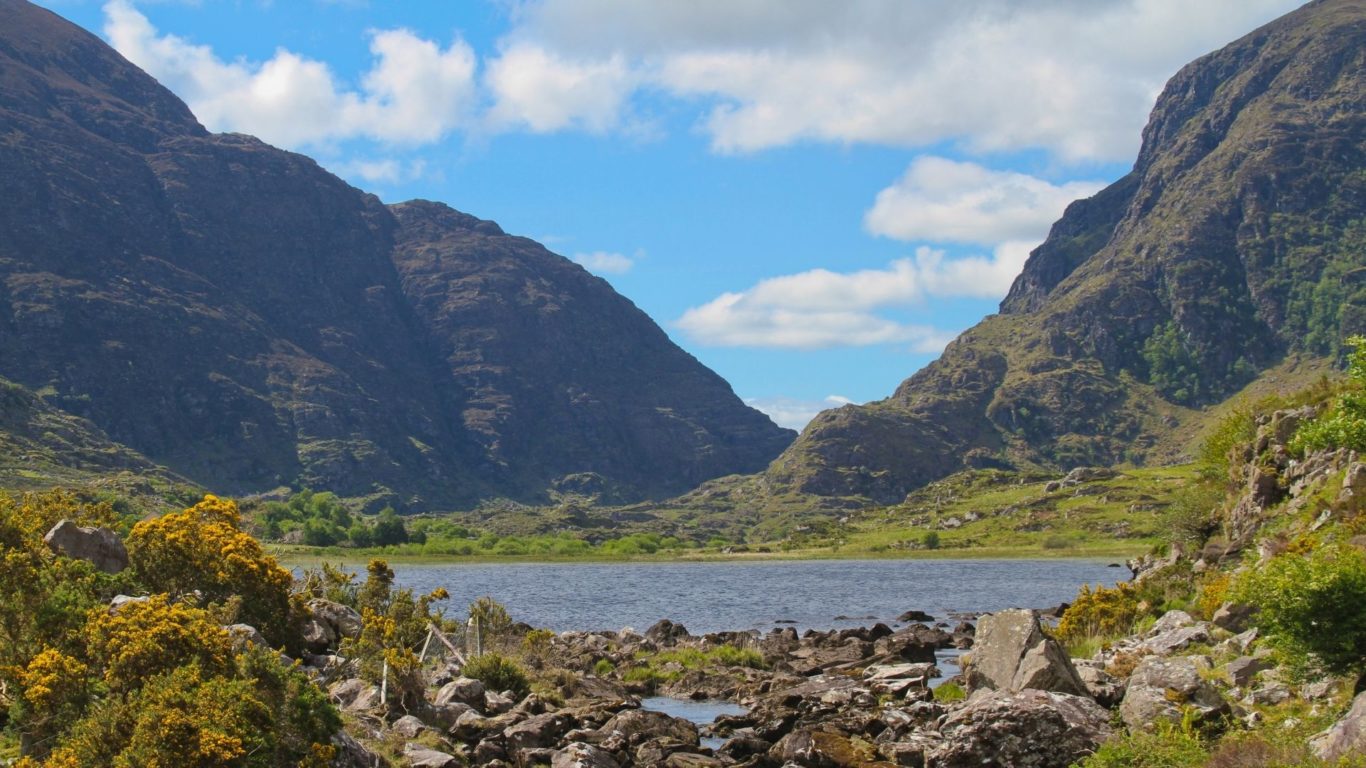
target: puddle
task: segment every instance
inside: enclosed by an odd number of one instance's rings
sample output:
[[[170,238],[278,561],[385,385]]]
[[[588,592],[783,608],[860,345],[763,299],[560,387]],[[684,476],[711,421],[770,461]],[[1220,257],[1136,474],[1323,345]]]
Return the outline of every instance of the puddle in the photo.
[[[747,708],[732,702],[717,700],[701,700],[679,699],[668,697],[648,697],[641,700],[641,709],[660,712],[676,717],[688,720],[701,727],[712,724],[716,718],[723,715],[737,715],[747,713]],[[700,745],[716,750],[725,742],[725,738],[702,736]]]

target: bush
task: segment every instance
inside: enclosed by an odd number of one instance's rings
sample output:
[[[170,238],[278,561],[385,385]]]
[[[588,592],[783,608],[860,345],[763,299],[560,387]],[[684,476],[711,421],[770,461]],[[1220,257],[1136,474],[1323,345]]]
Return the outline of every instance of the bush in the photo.
[[[1279,555],[1260,568],[1250,570],[1237,581],[1232,591],[1234,600],[1260,607],[1256,624],[1301,672],[1306,672],[1316,665],[1333,674],[1360,673],[1366,671],[1366,554],[1350,546],[1326,545],[1304,556],[1291,553]]]
[[[961,701],[967,698],[967,691],[960,685],[952,681],[945,681],[933,689],[933,697],[936,702],[952,702]]]
[[[292,621],[290,599],[292,576],[262,549],[258,541],[240,529],[240,516],[235,502],[208,495],[200,503],[188,509],[137,523],[126,541],[130,560],[137,575],[150,590],[180,597],[197,594],[202,604],[223,603],[236,596],[241,598],[241,613],[238,620],[255,626],[272,644],[292,647],[297,640]]]
[[[1130,583],[1122,582],[1112,589],[1099,585],[1094,591],[1087,585],[1083,585],[1076,598],[1064,613],[1055,632],[1057,639],[1067,645],[1073,645],[1090,639],[1119,635],[1129,631],[1139,615],[1139,598]]]
[[[1358,451],[1366,451],[1366,337],[1354,336],[1346,342],[1354,348],[1349,358],[1347,388],[1320,417],[1301,425],[1291,443],[1291,450],[1300,455],[1311,450],[1346,448]]]
[[[922,544],[925,549],[932,550],[938,549],[941,545],[940,535],[934,531],[927,531],[922,538]]]
[[[530,692],[530,682],[524,670],[515,661],[496,653],[487,653],[470,660],[461,671],[464,676],[479,680],[491,691],[510,691],[513,695],[514,700],[520,700]]]

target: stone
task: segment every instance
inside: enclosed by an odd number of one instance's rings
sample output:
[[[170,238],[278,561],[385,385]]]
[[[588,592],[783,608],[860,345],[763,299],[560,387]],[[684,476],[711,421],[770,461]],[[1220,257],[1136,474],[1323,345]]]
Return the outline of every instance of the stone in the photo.
[[[1257,673],[1275,666],[1267,659],[1249,656],[1242,656],[1230,662],[1224,666],[1224,672],[1232,684],[1238,687],[1245,687],[1251,683]]]
[[[313,618],[308,618],[303,621],[300,631],[300,637],[305,648],[311,651],[320,652],[337,648],[336,635],[329,626]]]
[[[516,704],[512,697],[502,692],[486,691],[484,693],[484,711],[492,715],[502,714],[511,710]]]
[[[551,764],[552,768],[619,768],[619,763],[610,753],[596,746],[581,742],[575,742],[556,752],[552,757]]]
[[[460,702],[451,701],[440,704],[423,702],[417,713],[421,720],[429,725],[444,732],[448,730],[456,724],[463,715],[470,712],[479,713],[468,705]]]
[[[554,745],[559,738],[574,726],[574,721],[559,712],[551,712],[531,717],[504,730],[503,734],[508,749],[514,752],[526,749],[546,748]]]
[[[1220,628],[1236,634],[1247,630],[1249,620],[1256,611],[1256,606],[1236,603],[1225,603],[1219,607],[1211,618],[1211,623]]]
[[[615,715],[599,729],[599,734],[604,737],[614,733],[619,734],[629,743],[638,744],[648,739],[665,736],[696,747],[700,742],[696,726],[688,720],[672,717],[664,713],[638,709],[628,709]]]
[[[1175,657],[1147,656],[1141,660],[1130,677],[1124,697],[1119,707],[1119,713],[1125,724],[1132,729],[1152,729],[1158,721],[1182,722],[1183,710],[1188,708],[1195,713],[1198,722],[1203,722],[1228,712],[1229,709],[1216,688],[1204,680],[1200,673],[1201,665],[1192,657]]]
[[[263,635],[253,626],[246,624],[239,623],[224,627],[232,641],[234,650],[240,652],[250,646],[269,648],[269,644]]]
[[[145,602],[149,600],[149,596],[139,596],[117,595],[110,602],[108,612],[115,615],[119,613],[126,605]]]
[[[1194,645],[1209,643],[1212,639],[1208,625],[1202,622],[1193,626],[1186,626],[1151,635],[1137,647],[1157,655],[1170,655],[1178,651],[1184,650]]]
[[[773,760],[816,768],[843,768],[857,766],[876,766],[889,764],[869,760],[856,749],[848,737],[827,731],[800,729],[787,734],[770,749],[768,755]]]
[[[473,678],[461,677],[446,684],[439,689],[433,699],[433,703],[440,705],[455,702],[474,707],[482,707],[484,703],[485,688],[482,682]]]
[[[935,620],[933,616],[923,611],[913,609],[905,612],[898,617],[897,621],[902,622],[932,622]]]
[[[452,755],[417,744],[409,743],[404,748],[404,758],[409,768],[456,768],[461,765],[461,761]]]
[[[336,638],[358,638],[362,629],[362,619],[358,612],[346,605],[323,599],[314,599],[307,602],[307,608],[312,618],[327,626]]]
[[[371,768],[382,763],[379,757],[353,737],[343,730],[339,730],[331,737],[331,744],[336,750],[336,754],[331,764],[332,768]]]
[[[1108,711],[1087,697],[1038,690],[1026,690],[1018,692],[990,691],[975,695],[960,709],[950,714],[939,729],[944,741],[926,754],[925,764],[937,768],[980,768],[984,766],[1009,766],[1013,768],[1066,768],[1092,752],[1112,734]]]
[[[333,702],[344,710],[353,711],[368,709],[378,705],[379,701],[379,688],[359,678],[351,678],[336,682],[328,688],[328,693]]]
[[[1023,609],[1013,609],[982,616],[978,623],[972,651],[964,668],[969,688],[1015,691],[1031,688],[1085,696],[1087,691],[1066,653],[1056,641],[1044,634],[1034,613]]]
[[[660,645],[669,646],[676,644],[680,640],[690,637],[688,630],[683,625],[675,623],[668,619],[662,619],[646,630],[644,637]]]
[[[51,528],[44,537],[44,542],[54,553],[75,559],[91,562],[98,570],[112,574],[121,572],[129,566],[128,554],[123,542],[115,531],[100,527],[82,527],[64,518]]]
[[[421,733],[431,730],[423,721],[413,715],[405,715],[393,722],[390,726],[390,730],[410,740],[416,739]]]
[[[1311,738],[1310,747],[1318,758],[1330,764],[1348,756],[1366,754],[1366,690],[1356,696],[1349,711],[1340,719],[1327,729]]]

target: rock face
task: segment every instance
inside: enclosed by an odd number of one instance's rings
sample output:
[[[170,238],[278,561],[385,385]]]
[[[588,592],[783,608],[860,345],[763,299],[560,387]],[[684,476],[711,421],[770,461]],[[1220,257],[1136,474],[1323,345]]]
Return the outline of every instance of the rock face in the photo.
[[[105,528],[82,527],[69,520],[61,520],[43,537],[47,546],[55,552],[69,557],[88,561],[105,573],[118,573],[129,566],[128,553],[122,541],[114,531]]]
[[[1165,658],[1158,656],[1150,656],[1142,659],[1129,679],[1127,690],[1118,710],[1126,725],[1132,729],[1151,729],[1160,721],[1180,723],[1186,711],[1193,712],[1199,722],[1227,713],[1228,707],[1215,687],[1204,680],[1200,673],[1200,664],[1205,660],[1192,657]]]
[[[1289,352],[1327,356],[1340,338],[1366,330],[1366,282],[1353,225],[1366,213],[1366,81],[1366,20],[1355,0],[1316,1],[1185,67],[1172,78],[1154,107],[1133,172],[1094,197],[1071,205],[1027,263],[995,317],[991,316],[950,344],[940,358],[904,382],[888,399],[862,406],[847,406],[820,414],[764,476],[768,484],[813,494],[898,503],[907,492],[962,468],[1034,463],[1061,468],[1115,464],[1129,451],[1140,453],[1193,406],[1219,401]],[[1333,296],[1321,311],[1309,296]]]
[[[675,345],[650,319],[598,278],[533,242],[436,203],[414,202],[390,207],[321,170],[313,161],[240,135],[210,135],[176,98],[98,39],[22,0],[0,0],[0,171],[7,182],[0,214],[0,374],[32,390],[52,392],[46,402],[98,426],[106,435],[198,483],[235,494],[294,482],[413,509],[465,504],[489,495],[534,499],[552,487],[625,500],[677,493],[718,475],[761,470],[793,437],[739,401],[725,382]]]
[[[1027,689],[1047,690],[1081,696],[1090,695],[1065,651],[1056,641],[1044,634],[1034,613],[1023,609],[1014,609],[983,616],[977,625],[974,644],[966,672],[968,682],[971,687],[1015,692]]]
[[[1088,698],[1034,690],[1015,693],[997,691],[974,697],[966,706],[950,715],[940,727],[945,741],[926,756],[926,765],[942,768],[977,768],[981,766],[1011,766],[1015,768],[1065,768],[1095,750],[1111,733],[1108,712]]]
[[[1327,730],[1315,736],[1311,741],[1311,746],[1316,756],[1329,764],[1346,757],[1366,753],[1366,691],[1356,696],[1350,709],[1346,715]]]

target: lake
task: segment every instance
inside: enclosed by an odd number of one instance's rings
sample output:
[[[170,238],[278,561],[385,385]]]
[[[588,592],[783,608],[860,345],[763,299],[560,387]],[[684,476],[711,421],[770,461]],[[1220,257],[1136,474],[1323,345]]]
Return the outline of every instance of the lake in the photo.
[[[447,610],[458,615],[473,599],[487,594],[506,606],[513,619],[557,631],[631,628],[642,631],[663,617],[681,623],[693,634],[724,630],[768,629],[792,626],[799,631],[869,625],[877,620],[891,624],[905,611],[916,608],[942,620],[956,613],[973,614],[1013,607],[1046,608],[1072,599],[1082,584],[1112,584],[1130,573],[1097,560],[995,560],[937,559],[662,563],[528,564],[393,564],[398,583],[421,594],[443,586],[451,595]]]

